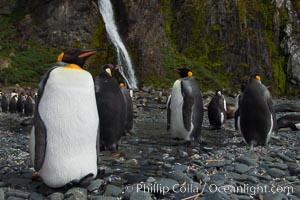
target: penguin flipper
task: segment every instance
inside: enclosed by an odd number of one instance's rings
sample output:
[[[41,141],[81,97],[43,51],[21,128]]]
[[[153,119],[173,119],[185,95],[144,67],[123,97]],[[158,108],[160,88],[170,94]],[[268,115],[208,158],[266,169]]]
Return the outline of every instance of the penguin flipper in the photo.
[[[185,127],[187,131],[190,131],[192,127],[192,109],[194,104],[194,100],[192,91],[192,87],[189,85],[184,83],[184,81],[181,81],[181,90],[183,98],[183,104],[182,108],[183,122]]]
[[[270,93],[268,91],[267,101],[267,105],[268,103],[269,110],[272,116],[274,125],[273,126],[273,130],[277,130],[277,122],[276,115],[272,100]]]
[[[33,121],[34,126],[35,146],[34,167],[36,171],[40,170],[43,164],[46,152],[47,140],[47,131],[43,121],[42,120],[39,111],[39,103],[43,95],[44,91],[45,84],[46,84],[50,74],[52,70],[56,69],[59,66],[55,66],[49,70],[48,71],[42,78],[39,84],[38,89],[38,97],[35,106],[34,123]]]
[[[168,98],[167,105],[167,131],[171,130],[170,129],[171,123],[170,125],[171,122],[171,118],[170,120],[171,116],[171,111],[170,107],[171,103],[171,94]]]

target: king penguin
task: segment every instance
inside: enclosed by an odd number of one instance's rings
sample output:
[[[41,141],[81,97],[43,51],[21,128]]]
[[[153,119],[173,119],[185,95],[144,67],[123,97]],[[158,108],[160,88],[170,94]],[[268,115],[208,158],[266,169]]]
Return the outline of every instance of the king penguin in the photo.
[[[242,95],[240,102],[239,108],[239,112],[240,116],[238,120],[238,126],[239,132],[244,136],[245,142],[252,146],[262,145],[263,146],[267,144],[272,134],[277,128],[276,123],[276,118],[273,106],[271,94],[266,87],[261,81],[261,77],[257,74],[251,76],[249,81]]]
[[[102,67],[99,75],[95,77],[95,88],[97,104],[99,114],[100,124],[100,149],[104,151],[106,149],[114,151],[118,149],[118,144],[121,138],[121,136],[125,134],[125,102],[121,90],[117,81],[113,76],[113,73],[117,70],[115,66],[111,64],[107,64]]]
[[[125,126],[125,130],[127,133],[131,133],[133,128],[133,105],[131,93],[130,93],[132,90],[129,92],[125,83],[126,82],[119,82],[119,84],[125,103],[125,113],[126,119]]]
[[[26,99],[24,108],[24,112],[25,116],[32,116],[34,112],[35,104],[35,102],[33,98],[32,99],[32,94],[29,94]]]
[[[5,114],[8,110],[9,104],[8,99],[5,93],[3,93],[2,96],[1,102],[1,106],[2,112],[5,112]]]
[[[178,138],[183,139],[187,141],[198,141],[200,138],[201,130],[203,119],[203,103],[202,94],[199,88],[196,80],[193,76],[192,71],[187,68],[178,68],[177,71],[181,77],[173,83],[173,86],[171,94],[168,99],[167,106],[167,130],[170,131],[173,138]]]
[[[213,97],[208,106],[208,116],[210,124],[211,125],[213,129],[221,129],[222,125],[226,122],[226,101],[220,90],[217,90],[214,97]]]
[[[24,102],[26,101],[25,98],[23,91],[21,94],[20,92],[20,94],[17,101],[17,112],[21,114],[22,115],[24,111]]]
[[[9,112],[12,113],[16,113],[17,111],[17,102],[18,98],[17,95],[13,95],[11,99],[10,98],[9,107]]]
[[[38,96],[35,109],[33,126],[30,139],[30,151],[31,159],[35,169],[46,185],[53,188],[61,187],[71,182],[77,182],[86,177],[95,177],[97,174],[97,143],[99,123],[99,119],[97,110],[93,79],[90,73],[82,69],[86,59],[101,49],[89,50],[69,49],[58,56],[57,65],[49,70],[43,77],[40,82],[38,88]]]

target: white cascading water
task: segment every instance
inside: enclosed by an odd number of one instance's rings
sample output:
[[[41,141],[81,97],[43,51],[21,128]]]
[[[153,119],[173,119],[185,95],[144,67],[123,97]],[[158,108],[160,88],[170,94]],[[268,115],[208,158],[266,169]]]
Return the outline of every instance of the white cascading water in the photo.
[[[114,20],[114,16],[112,6],[110,0],[98,0],[98,3],[101,15],[105,24],[106,30],[110,38],[110,39],[115,47],[117,52],[118,64],[122,66],[120,71],[122,75],[127,83],[129,88],[137,89],[137,82],[132,64],[130,57],[118,33],[117,27]]]

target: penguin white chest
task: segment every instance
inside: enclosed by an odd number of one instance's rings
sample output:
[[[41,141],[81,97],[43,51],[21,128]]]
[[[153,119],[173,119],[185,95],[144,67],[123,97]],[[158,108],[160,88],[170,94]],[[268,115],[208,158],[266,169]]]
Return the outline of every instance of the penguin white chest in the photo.
[[[174,84],[172,89],[171,100],[170,108],[171,112],[170,120],[171,124],[170,125],[171,133],[172,137],[177,137],[182,138],[186,140],[190,140],[190,132],[186,130],[183,120],[183,106],[184,100],[182,95],[181,86],[181,81],[179,80],[177,80]]]
[[[52,187],[60,187],[73,180],[78,180],[91,173],[95,176],[97,173],[97,158],[96,145],[99,120],[96,103],[93,80],[90,74],[84,70],[70,69],[65,69],[61,67],[52,71],[45,85],[43,94],[39,103],[39,113],[47,131],[47,143],[45,157],[43,165],[39,173],[46,184]]]

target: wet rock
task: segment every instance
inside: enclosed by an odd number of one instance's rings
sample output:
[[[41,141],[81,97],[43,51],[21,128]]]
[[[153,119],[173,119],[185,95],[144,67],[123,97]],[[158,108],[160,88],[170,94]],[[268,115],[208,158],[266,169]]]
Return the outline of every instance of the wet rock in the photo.
[[[288,165],[281,163],[271,163],[273,164],[268,164],[266,165],[270,168],[277,168],[283,170],[284,170],[288,169]]]
[[[122,190],[121,188],[113,185],[107,185],[106,189],[104,193],[104,196],[110,196],[117,197],[121,194]]]
[[[44,199],[43,195],[42,195],[38,193],[34,192],[30,194],[30,196],[29,200],[43,200]]]
[[[257,164],[256,160],[254,160],[248,157],[243,156],[241,157],[240,157],[235,160],[236,162],[250,166],[256,166]]]
[[[263,199],[266,200],[286,200],[290,199],[284,194],[280,193],[273,193],[275,194],[271,193],[266,193],[268,194],[265,194]]]
[[[152,177],[148,177],[146,181],[147,182],[152,183],[156,181],[156,179]]]
[[[136,191],[132,193],[130,197],[130,200],[152,200],[151,194],[148,192]]]
[[[138,163],[139,162],[135,159],[131,159],[125,162],[129,165],[137,165]]]
[[[185,174],[181,172],[177,172],[175,171],[171,173],[170,173],[167,175],[168,177],[177,181],[181,184],[185,182],[189,184],[193,183],[193,180],[190,178]]]
[[[278,153],[275,155],[284,161],[290,162],[294,162],[292,161],[294,160],[285,155],[281,153]]]
[[[285,172],[279,169],[275,168],[272,168],[267,171],[267,172],[271,177],[276,178],[280,178],[284,176],[285,176]]]
[[[0,188],[0,200],[5,200],[5,196],[4,192],[2,188]]]
[[[179,164],[180,165],[175,165],[174,167],[174,171],[179,172],[185,172],[188,168],[188,166],[187,165],[183,165]]]
[[[64,199],[64,195],[63,194],[59,192],[55,192],[55,193],[50,194],[52,195],[47,196],[47,199],[50,200],[63,200]]]
[[[238,173],[243,174],[250,170],[251,169],[248,165],[242,164],[236,164],[235,167],[235,171]]]
[[[215,174],[210,177],[210,180],[211,178],[210,183],[214,184],[218,186],[223,186],[225,181],[225,176],[222,174]]]
[[[171,190],[173,189],[177,189],[179,186],[179,185],[178,181],[171,179],[166,179],[164,178],[162,179],[157,182],[158,187],[167,188]]]
[[[70,189],[66,192],[64,196],[65,196],[65,199],[71,200],[75,199],[76,200],[82,200],[87,199],[87,190],[83,188],[72,188]]]
[[[18,190],[8,190],[6,193],[6,194],[9,198],[10,196],[14,197],[18,197],[22,198],[27,199],[29,198],[30,194],[29,192],[26,192]]]
[[[220,161],[216,161],[212,162],[209,162],[204,166],[208,168],[213,167],[222,167],[226,164],[225,163],[224,161],[218,162]]]
[[[133,184],[141,182],[145,182],[147,178],[147,177],[141,174],[126,174],[124,177],[125,181],[126,179],[128,184]]]
[[[184,151],[179,151],[179,157],[183,158],[187,158],[188,157],[188,153]]]
[[[200,182],[204,182],[205,183],[209,181],[210,180],[209,176],[205,173],[197,171],[193,171],[193,172],[196,176],[198,181]]]
[[[96,179],[96,180],[91,181],[90,185],[87,187],[87,190],[90,192],[94,192],[92,191],[99,190],[101,188],[104,183],[104,181],[100,179]]]
[[[118,198],[114,197],[99,196],[93,196],[88,199],[95,200],[118,200]]]
[[[238,174],[233,172],[229,172],[228,175],[228,177],[232,178],[237,181],[246,181],[252,183],[258,183],[259,181],[259,179],[255,177],[248,175],[242,174]]]
[[[24,198],[18,197],[10,196],[5,200],[24,200]]]

